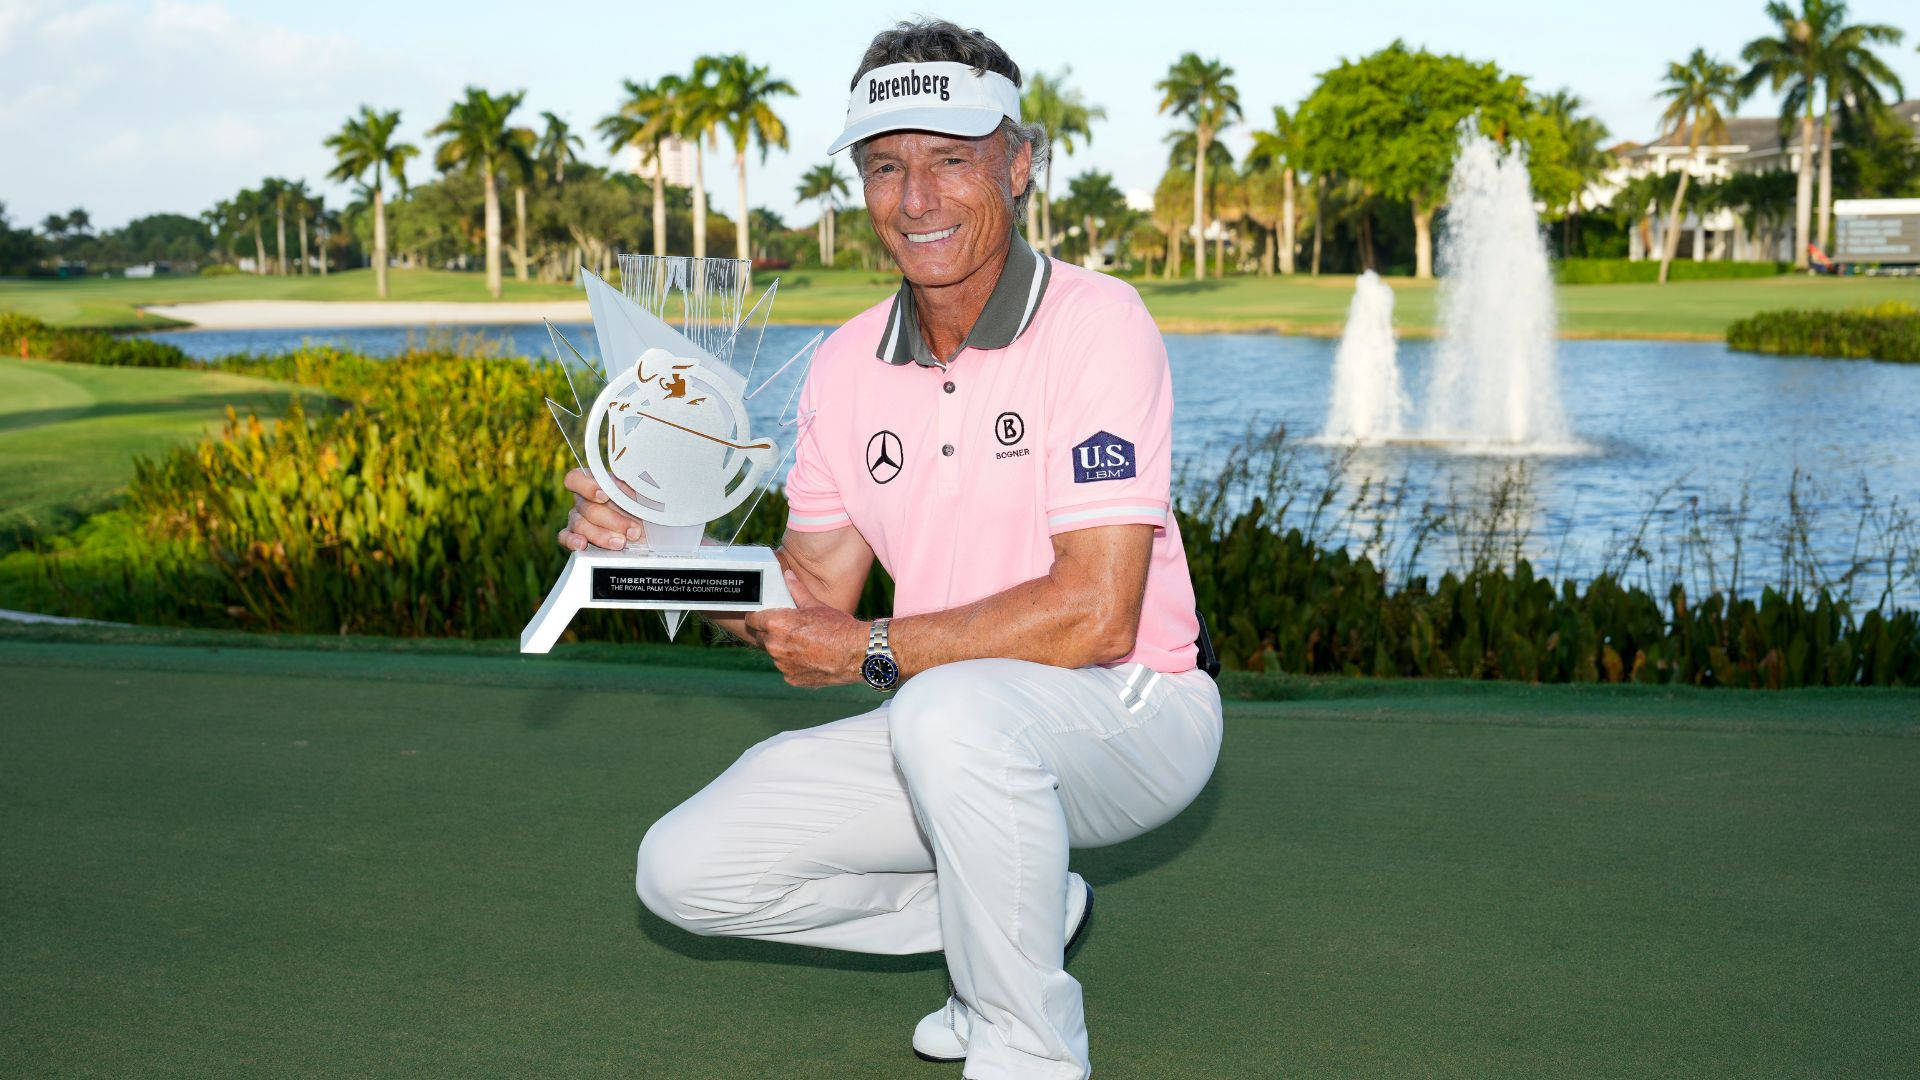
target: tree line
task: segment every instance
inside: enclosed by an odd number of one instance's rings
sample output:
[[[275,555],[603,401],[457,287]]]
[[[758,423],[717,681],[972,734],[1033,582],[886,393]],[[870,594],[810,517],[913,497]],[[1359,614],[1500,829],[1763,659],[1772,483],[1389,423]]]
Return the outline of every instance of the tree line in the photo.
[[[1176,121],[1149,208],[1132,206],[1109,173],[1090,168],[1069,179],[1057,201],[1050,157],[1028,207],[1027,236],[1048,252],[1133,272],[1205,279],[1211,270],[1266,272],[1378,269],[1433,275],[1433,235],[1463,124],[1525,152],[1534,188],[1563,255],[1623,256],[1631,231],[1661,260],[1660,280],[1677,252],[1679,228],[1653,229],[1695,211],[1733,210],[1752,225],[1785,229],[1790,206],[1796,262],[1805,265],[1808,244],[1828,246],[1834,194],[1920,195],[1920,160],[1911,129],[1888,110],[1904,90],[1875,48],[1900,43],[1900,29],[1849,22],[1845,0],[1771,0],[1764,10],[1772,27],[1740,50],[1744,68],[1699,49],[1666,67],[1660,137],[1685,147],[1691,167],[1632,178],[1612,191],[1602,181],[1617,165],[1606,128],[1570,90],[1543,92],[1494,64],[1410,47],[1402,41],[1327,69],[1304,100],[1262,113],[1238,162],[1221,136],[1247,119],[1232,67],[1189,51],[1156,82],[1160,112]],[[708,253],[710,245],[765,264],[886,265],[847,175],[832,160],[806,171],[794,196],[819,210],[812,229],[796,229],[748,201],[747,159],[787,147],[787,127],[774,106],[793,86],[741,54],[700,56],[687,72],[624,82],[617,106],[592,127],[609,152],[632,152],[637,173],[582,162],[585,141],[562,117],[543,111],[538,128],[517,122],[527,94],[471,87],[427,133],[436,177],[410,185],[422,147],[398,139],[401,113],[364,106],[324,141],[337,160],[328,178],[355,185],[355,198],[335,209],[302,181],[268,177],[192,219],[170,214],[140,219],[107,244],[89,231],[84,210],[49,217],[38,232],[10,229],[0,207],[0,273],[23,262],[159,254],[237,265],[245,258],[256,273],[323,273],[342,262],[371,263],[383,298],[388,265],[481,266],[496,297],[509,259],[517,279],[567,280],[580,263],[610,269],[615,250]],[[1697,178],[1705,154],[1727,138],[1726,118],[1762,86],[1780,95],[1782,141],[1798,151],[1791,171]],[[1022,91],[1022,116],[1044,128],[1058,153],[1090,145],[1105,109],[1087,100],[1064,70],[1031,72]],[[730,150],[736,189],[732,215],[707,207],[706,154]],[[662,165],[670,143],[692,155],[692,185],[671,184]],[[511,241],[504,203],[512,194]]]

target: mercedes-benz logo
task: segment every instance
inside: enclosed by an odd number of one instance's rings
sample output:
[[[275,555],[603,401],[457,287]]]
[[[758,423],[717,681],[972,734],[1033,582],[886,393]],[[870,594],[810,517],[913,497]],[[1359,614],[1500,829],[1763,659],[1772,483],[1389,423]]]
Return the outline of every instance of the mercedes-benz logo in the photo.
[[[881,430],[872,436],[867,446],[866,459],[870,475],[876,483],[886,484],[899,475],[904,457],[903,446],[898,436],[889,430]]]

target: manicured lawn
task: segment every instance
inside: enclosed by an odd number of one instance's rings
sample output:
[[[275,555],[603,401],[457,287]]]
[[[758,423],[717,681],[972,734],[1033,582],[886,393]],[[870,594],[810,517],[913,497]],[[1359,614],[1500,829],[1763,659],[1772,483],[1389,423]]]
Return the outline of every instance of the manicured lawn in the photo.
[[[285,384],[210,371],[105,367],[0,357],[0,470],[0,546],[10,537],[62,527],[105,505],[130,480],[136,456],[155,456],[170,446],[218,428],[229,405],[242,415],[252,411],[266,417],[278,415],[296,389]]]
[[[0,279],[0,310],[20,311],[53,325],[104,328],[155,328],[173,323],[140,315],[136,305],[232,300],[375,301],[375,281],[371,270],[349,270],[325,275],[277,277],[243,274],[167,277],[149,279],[91,278],[67,281]],[[390,299],[401,301],[489,301],[483,274],[397,269],[390,272]],[[529,301],[580,296],[571,285],[515,282],[510,275],[503,285],[502,301]]]
[[[0,816],[0,1075],[341,1076],[956,1077],[909,1056],[908,1031],[944,992],[937,957],[873,958],[683,935],[639,909],[630,887],[634,848],[646,825],[762,737],[873,706],[865,689],[799,693],[738,652],[579,650],[526,660],[495,646],[408,649],[336,638],[251,649],[238,636],[0,630]],[[1660,689],[1258,680],[1234,684],[1281,698],[1230,703],[1226,748],[1213,783],[1180,819],[1139,841],[1075,856],[1101,893],[1096,928],[1072,969],[1085,984],[1097,1075],[1113,1078],[1328,1076],[1894,1076],[1920,1056],[1920,938],[1913,899],[1920,886],[1920,696],[1913,692],[1692,693]]]
[[[1609,338],[1694,338],[1720,340],[1728,323],[1761,310],[1784,307],[1848,307],[1897,300],[1920,302],[1920,280],[1854,278],[1838,279],[1787,275],[1774,278],[1641,284],[1559,286],[1556,291],[1562,335]],[[1352,277],[1343,275],[1288,280],[1236,277],[1201,283],[1135,282],[1163,327],[1170,330],[1273,330],[1289,333],[1337,335],[1344,325],[1352,293]],[[1432,334],[1436,324],[1437,283],[1394,277],[1396,327],[1406,336]]]
[[[1563,334],[1587,337],[1683,337],[1718,340],[1729,322],[1761,310],[1783,307],[1846,307],[1895,300],[1920,301],[1920,280],[1786,276],[1773,278],[1644,284],[1562,286],[1557,290]],[[321,278],[262,278],[249,275],[133,281],[93,279],[72,282],[0,281],[0,310],[19,310],[59,325],[130,327],[153,324],[139,317],[135,304],[248,299],[369,300],[374,292],[370,271],[348,271]],[[1342,328],[1353,288],[1350,275],[1284,279],[1243,276],[1196,281],[1133,280],[1165,330],[1181,331],[1256,331],[1332,335]],[[898,284],[891,273],[798,267],[777,273],[783,283],[774,310],[779,322],[835,324],[886,298]],[[393,297],[399,300],[486,300],[482,275],[433,271],[394,271]],[[1396,277],[1396,324],[1407,336],[1431,334],[1435,318],[1435,284]],[[503,300],[530,300],[577,297],[569,285],[507,282]],[[762,271],[761,284],[777,275]]]

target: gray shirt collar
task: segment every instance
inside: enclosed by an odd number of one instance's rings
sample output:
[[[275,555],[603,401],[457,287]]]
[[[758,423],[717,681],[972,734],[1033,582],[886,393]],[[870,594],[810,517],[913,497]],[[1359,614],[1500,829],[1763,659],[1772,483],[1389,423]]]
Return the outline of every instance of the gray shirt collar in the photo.
[[[1012,236],[1007,261],[983,309],[961,348],[1002,349],[1010,345],[1030,325],[1050,279],[1050,260],[1030,247],[1015,231]],[[918,323],[910,284],[902,279],[875,355],[890,364],[903,365],[911,361],[927,367],[946,367],[946,361],[934,356],[925,342]]]

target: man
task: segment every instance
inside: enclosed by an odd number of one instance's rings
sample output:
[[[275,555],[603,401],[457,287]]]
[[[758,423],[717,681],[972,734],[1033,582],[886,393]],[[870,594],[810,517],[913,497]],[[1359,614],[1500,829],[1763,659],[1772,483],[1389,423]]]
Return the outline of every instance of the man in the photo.
[[[849,321],[819,348],[799,406],[809,416],[786,487],[791,516],[779,555],[797,607],[712,620],[769,652],[790,683],[807,687],[862,681],[897,694],[871,713],[766,740],[649,830],[639,850],[637,892],[653,913],[688,930],[878,953],[945,952],[953,993],[913,1034],[914,1051],[931,1060],[966,1060],[965,1078],[1081,1078],[1091,1073],[1079,984],[1063,970],[1066,943],[1091,912],[1092,890],[1067,868],[1069,847],[1119,843],[1169,821],[1197,795],[1213,770],[1222,734],[1219,695],[1195,662],[1197,622],[1181,539],[1169,509],[1171,389],[1164,344],[1136,292],[1121,281],[1039,256],[1014,233],[1046,143],[1037,127],[1019,122],[1019,68],[986,36],[941,21],[903,24],[874,38],[853,81],[847,128],[829,152],[851,145],[873,226],[904,275],[896,296]],[[568,475],[577,500],[561,543],[619,548],[644,530],[609,504],[589,474]],[[896,580],[894,618],[865,623],[850,615],[876,556]]]

